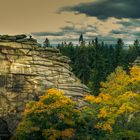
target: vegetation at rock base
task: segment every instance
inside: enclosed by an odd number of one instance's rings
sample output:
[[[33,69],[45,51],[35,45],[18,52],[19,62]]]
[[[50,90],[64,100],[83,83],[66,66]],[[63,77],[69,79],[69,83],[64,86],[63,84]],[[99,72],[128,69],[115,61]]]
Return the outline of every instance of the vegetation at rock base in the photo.
[[[79,139],[83,138],[88,139],[88,136],[90,139],[90,134],[89,136],[87,131],[86,133],[87,124],[85,123],[84,116],[82,113],[82,110],[76,109],[76,102],[69,98],[65,96],[63,92],[55,89],[51,89],[47,91],[46,95],[42,96],[38,102],[32,102],[28,104],[27,105],[25,110],[23,114],[23,120],[19,125],[17,129],[17,131],[14,137],[13,136],[13,140],[28,140],[32,139],[39,140],[50,140],[63,139],[61,140],[69,139],[73,139],[77,138]]]
[[[128,71],[129,67],[140,54],[140,50],[139,41],[137,40],[134,41],[133,45],[127,47],[124,43],[122,39],[118,39],[117,43],[113,45],[106,44],[103,42],[99,42],[98,37],[93,40],[86,43],[85,42],[82,35],[81,35],[79,39],[80,45],[76,45],[76,46],[70,42],[71,43],[63,43],[58,45],[58,49],[59,48],[61,53],[64,55],[68,56],[71,60],[71,66],[75,75],[79,78],[80,78],[82,82],[88,86],[92,91],[94,95],[99,95],[100,83],[101,82],[105,81],[108,75],[112,73],[115,69],[116,67],[121,66],[126,70]]]
[[[100,92],[98,96],[88,95],[82,99],[83,106],[79,107],[77,102],[70,98],[65,96],[63,92],[56,89],[52,89],[48,90],[46,94],[40,98],[40,100],[36,102],[31,102],[27,105],[25,110],[23,114],[23,119],[17,128],[16,134],[14,135],[13,140],[80,140],[78,139],[85,140],[140,140],[140,121],[139,117],[140,113],[140,67],[135,66],[130,69],[128,73],[125,72],[122,67],[117,67],[113,73],[107,77],[107,81],[101,83]]]

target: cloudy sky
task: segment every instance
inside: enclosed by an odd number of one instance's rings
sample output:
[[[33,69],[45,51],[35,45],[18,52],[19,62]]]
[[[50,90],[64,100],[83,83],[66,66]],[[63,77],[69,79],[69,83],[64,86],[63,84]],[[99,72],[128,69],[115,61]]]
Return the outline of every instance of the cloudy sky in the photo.
[[[81,33],[83,33],[86,40],[90,40],[97,36],[102,40],[107,41],[114,41],[118,38],[123,38],[127,42],[131,42],[135,39],[140,39],[140,0],[0,0],[0,34],[31,34],[40,41],[43,41],[47,36],[51,41],[53,43],[57,43],[63,41],[76,41]]]

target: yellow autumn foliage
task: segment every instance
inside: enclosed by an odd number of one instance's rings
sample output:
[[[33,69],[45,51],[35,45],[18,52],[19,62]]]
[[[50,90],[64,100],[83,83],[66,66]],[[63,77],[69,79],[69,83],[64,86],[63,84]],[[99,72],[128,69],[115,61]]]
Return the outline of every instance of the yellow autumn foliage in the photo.
[[[61,132],[61,137],[65,137],[70,138],[74,135],[75,131],[74,129],[70,128],[68,129],[66,129]]]
[[[37,134],[41,132],[42,139],[55,140],[60,138],[61,139],[70,139],[76,135],[76,128],[79,124],[81,120],[80,119],[82,118],[81,111],[75,107],[76,103],[76,102],[66,96],[64,96],[64,92],[56,89],[49,89],[45,95],[41,96],[39,101],[34,102],[34,101],[27,104],[25,110],[23,114],[23,118],[24,122],[20,123],[18,128],[17,131],[20,135],[20,140],[22,136],[26,134],[28,136],[32,133]],[[24,129],[26,125],[26,121],[27,121],[30,127],[30,129],[27,134],[26,131]],[[77,129],[82,129],[78,127]]]
[[[82,107],[77,106],[77,102],[74,101],[70,98],[65,96],[63,91],[55,89],[49,89],[46,94],[40,97],[40,100],[35,102],[33,101],[26,105],[25,110],[23,114],[23,121],[19,125],[17,130],[19,138],[18,140],[26,140],[30,139],[30,135],[33,133],[37,135],[41,139],[53,140],[59,139],[63,140],[68,139],[68,140],[75,139],[94,139],[94,133],[99,133],[103,131],[108,134],[113,133],[115,126],[119,124],[123,126],[128,126],[128,123],[131,122],[132,117],[140,111],[140,67],[133,66],[130,70],[129,75],[120,67],[117,68],[114,73],[113,73],[108,77],[106,82],[102,82],[101,85],[100,93],[98,96],[88,95],[84,97],[82,102],[84,103]],[[20,139],[26,135],[29,139]]]
[[[95,128],[97,128],[110,131],[111,132],[113,128],[112,127],[116,122],[118,118],[123,116],[128,117],[132,114],[138,112],[140,109],[140,103],[139,105],[140,99],[140,94],[137,93],[136,89],[135,82],[140,82],[140,67],[137,67],[135,66],[130,69],[130,75],[126,74],[126,72],[120,67],[117,68],[115,72],[110,75],[107,80],[107,82],[102,82],[101,85],[102,85],[101,89],[101,93],[97,96],[92,96],[90,95],[86,96],[84,100],[88,102],[93,105],[94,109],[97,105],[98,111],[97,116],[99,120],[99,122],[103,122],[101,123],[96,122],[98,123],[95,126]],[[134,91],[133,89],[134,86]]]
[[[138,66],[132,66],[134,67],[130,68],[130,74],[131,80],[132,82],[139,81],[140,81],[140,67]]]

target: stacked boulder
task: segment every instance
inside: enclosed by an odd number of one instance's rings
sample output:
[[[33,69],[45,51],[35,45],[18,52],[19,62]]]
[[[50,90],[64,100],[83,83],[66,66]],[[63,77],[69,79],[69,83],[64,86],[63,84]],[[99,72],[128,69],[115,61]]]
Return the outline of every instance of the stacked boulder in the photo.
[[[34,45],[38,44],[36,39],[33,39],[32,36],[28,36],[30,37],[28,39],[27,36],[23,34],[24,35],[17,35],[13,36],[5,35],[0,35],[0,42],[12,42],[10,41],[14,42],[25,43]]]
[[[38,100],[39,96],[45,94],[46,90],[52,88],[56,88],[62,90],[64,90],[66,95],[73,98],[79,102],[83,96],[87,93],[89,93],[89,89],[84,85],[75,76],[71,71],[71,67],[69,65],[70,60],[68,57],[64,56],[60,53],[58,49],[52,48],[47,48],[39,47],[37,41],[32,38],[27,38],[26,35],[18,35],[14,36],[0,36],[0,117],[8,124],[9,132],[13,132],[21,118],[21,112],[24,110],[25,104],[32,100]]]
[[[138,58],[131,64],[135,66],[140,66],[140,57],[136,57]]]

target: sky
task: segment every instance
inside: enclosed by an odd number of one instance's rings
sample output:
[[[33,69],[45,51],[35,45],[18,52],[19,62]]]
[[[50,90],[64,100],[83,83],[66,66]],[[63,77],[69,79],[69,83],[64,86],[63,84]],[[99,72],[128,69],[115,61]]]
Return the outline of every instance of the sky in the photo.
[[[78,40],[80,34],[84,35],[85,40],[91,40],[97,37],[104,41],[109,42],[115,41],[119,38],[123,38],[124,41],[131,43],[136,39],[140,39],[140,0],[0,0],[0,34],[10,34],[8,35],[23,34],[31,35],[35,38],[41,43],[47,36],[51,43],[58,43],[64,41],[72,41],[74,42]]]

